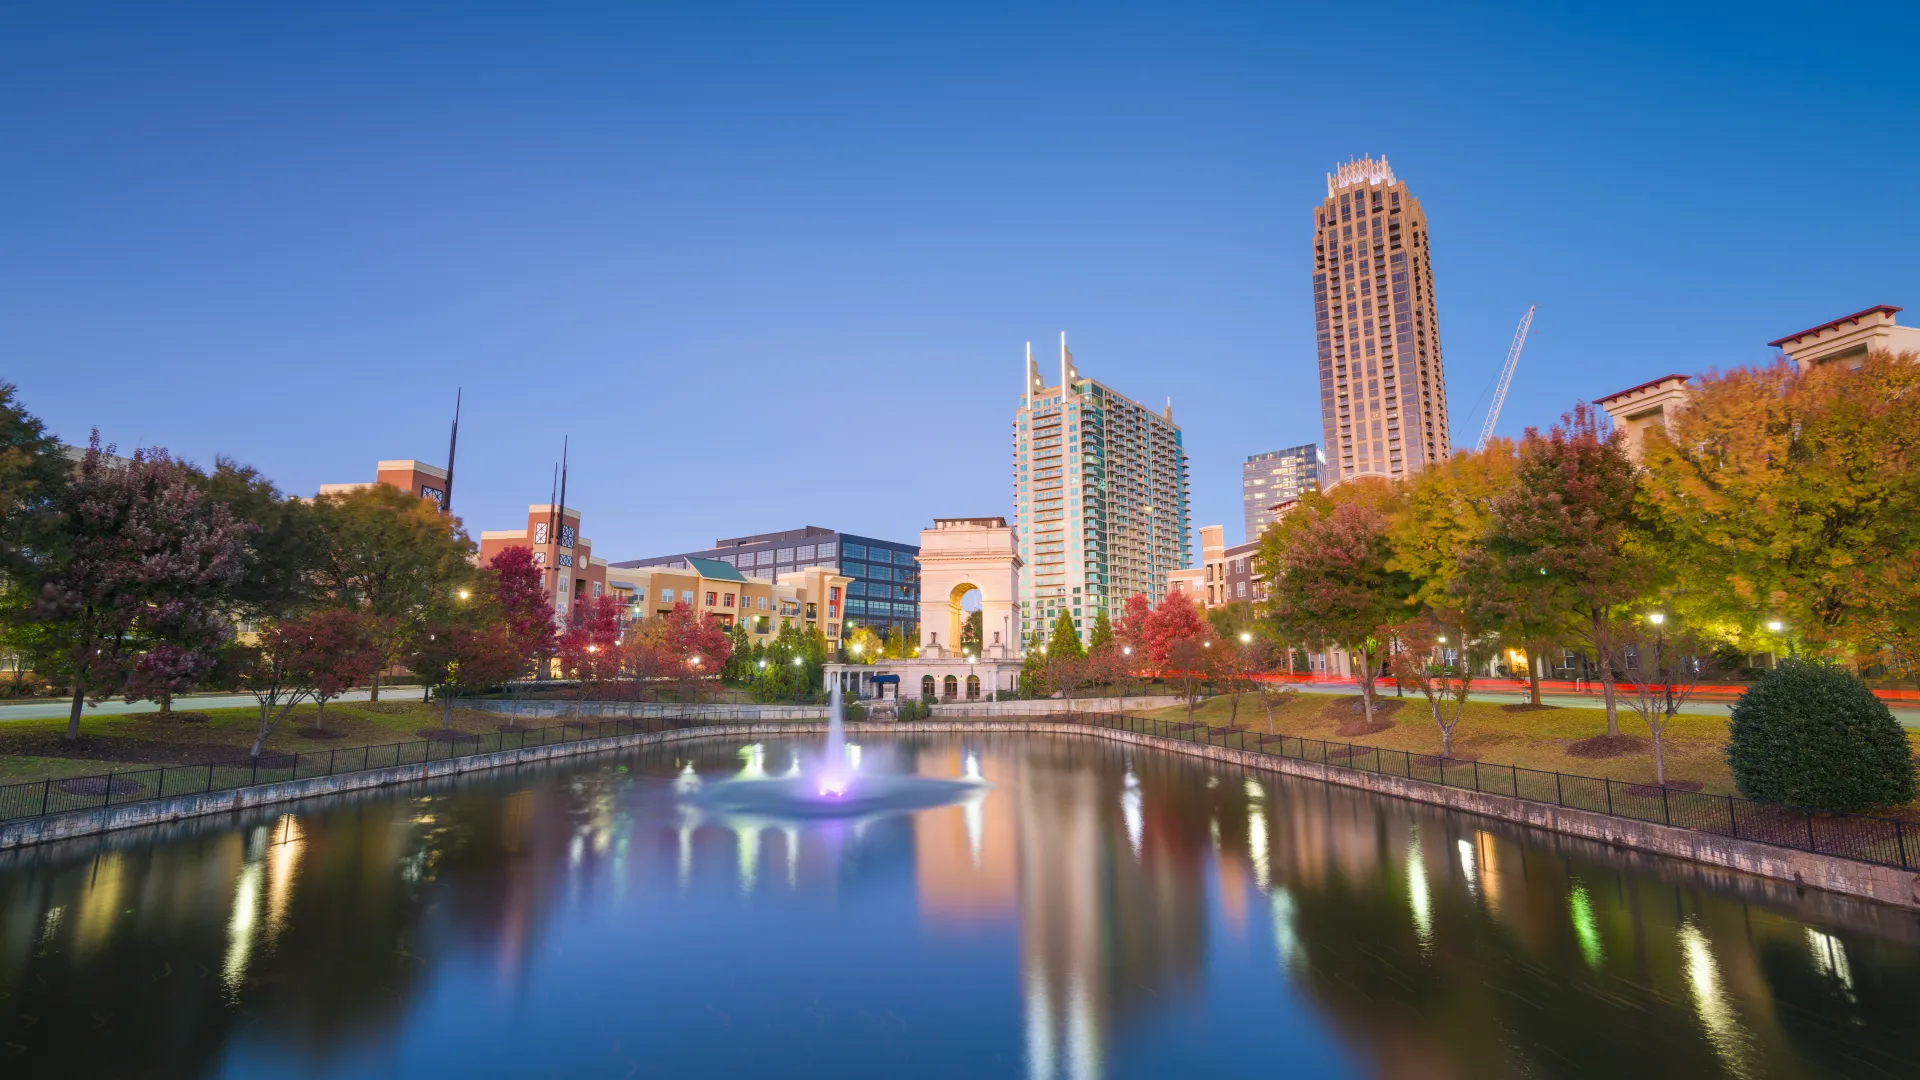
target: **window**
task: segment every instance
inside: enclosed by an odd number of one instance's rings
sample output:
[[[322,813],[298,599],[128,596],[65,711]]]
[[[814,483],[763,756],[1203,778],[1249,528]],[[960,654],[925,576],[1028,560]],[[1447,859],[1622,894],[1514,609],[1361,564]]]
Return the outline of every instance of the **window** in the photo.
[[[952,675],[946,675],[943,681],[944,696],[948,699],[953,699],[957,697],[958,693],[958,680],[956,676]]]
[[[865,546],[856,544],[848,543],[843,546],[843,553],[847,558],[862,559],[868,558],[868,552]]]
[[[935,677],[929,674],[924,676],[921,683],[921,694],[923,699],[932,699],[935,695]]]
[[[978,676],[970,674],[967,678],[966,683],[966,696],[968,700],[978,700],[980,695],[980,680]]]
[[[646,591],[643,589],[636,589],[634,595],[634,603],[643,603],[646,599]]]
[[[774,560],[772,550],[764,550],[757,553],[754,557],[758,565],[764,566],[771,565]]]
[[[684,603],[691,604],[694,602],[695,595],[693,590],[681,590],[681,596]]]
[[[717,594],[713,591],[709,591],[705,593],[705,604],[709,607],[717,606]]]
[[[758,598],[757,608],[761,610],[767,610],[769,606],[769,598],[765,596],[762,596]]]
[[[817,557],[824,559],[830,559],[834,557],[836,553],[836,544],[832,542],[822,543],[817,546]]]
[[[723,606],[727,608],[731,608],[735,606],[735,594],[729,593],[724,595],[723,602]]]
[[[792,562],[794,555],[794,548],[782,548],[777,550],[777,562],[783,564]]]
[[[814,558],[815,548],[813,545],[802,545],[796,548],[796,558],[800,560],[809,560]]]
[[[603,584],[599,582],[593,582],[591,588],[591,594],[597,599],[603,595]]]

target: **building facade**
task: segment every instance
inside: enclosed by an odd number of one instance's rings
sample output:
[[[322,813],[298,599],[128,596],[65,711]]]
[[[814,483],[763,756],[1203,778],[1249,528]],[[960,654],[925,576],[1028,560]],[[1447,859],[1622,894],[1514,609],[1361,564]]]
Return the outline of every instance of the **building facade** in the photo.
[[[1085,638],[1102,608],[1116,619],[1127,597],[1144,593],[1156,604],[1169,588],[1169,574],[1187,565],[1190,552],[1188,462],[1170,404],[1158,413],[1096,381],[1080,377],[1062,334],[1056,383],[1047,383],[1028,348],[1024,395],[1012,425],[1013,481],[1018,552],[1026,567],[1022,580],[1022,640],[1048,628],[1066,610]]]
[[[835,570],[848,579],[842,620],[845,632],[863,626],[883,637],[898,628],[909,641],[918,640],[919,587],[918,548],[914,545],[877,539],[815,526],[717,540],[712,548],[694,552],[625,561],[613,565],[621,569],[668,566],[686,569],[691,559],[707,559],[734,567],[746,578],[778,583],[811,570]]]
[[[627,621],[665,615],[684,603],[700,616],[711,616],[728,629],[741,623],[754,643],[768,642],[789,622],[821,633],[831,647],[840,644],[846,630],[844,605],[851,580],[832,566],[812,566],[787,572],[779,580],[746,577],[734,564],[697,557],[686,557],[682,564],[640,567],[612,566],[606,569],[607,590],[624,606]]]
[[[1327,178],[1327,197],[1315,210],[1313,291],[1326,465],[1320,478],[1323,487],[1360,475],[1405,476],[1450,455],[1451,445],[1427,222],[1421,204],[1398,182],[1384,157],[1377,162],[1367,158],[1341,166]]]
[[[1884,351],[1898,355],[1905,353],[1920,354],[1920,328],[1897,325],[1896,316],[1903,309],[1897,306],[1879,305],[1767,343],[1781,351],[1803,370],[1814,365],[1836,363],[1856,369],[1871,351]]]
[[[389,485],[409,492],[440,506],[445,504],[448,482],[448,472],[443,468],[412,459],[380,460],[376,467],[376,478],[373,483]],[[368,482],[323,484],[318,487],[319,495],[340,494],[373,486]]]
[[[1230,547],[1224,545],[1224,527],[1219,525],[1200,527],[1201,555],[1199,565],[1175,572],[1174,587],[1187,593],[1196,602],[1209,609],[1222,607],[1237,601],[1256,603],[1266,598],[1265,579],[1254,567],[1261,544],[1257,540]]]
[[[504,549],[518,545],[530,548],[535,564],[543,571],[544,583],[554,600],[556,622],[565,627],[582,604],[605,595],[608,587],[607,561],[591,554],[591,541],[580,535],[580,511],[570,507],[557,507],[553,504],[530,504],[524,529],[482,531],[477,559],[483,567]]]
[[[1247,542],[1256,541],[1265,527],[1274,520],[1273,506],[1283,501],[1297,498],[1306,491],[1318,490],[1320,473],[1325,460],[1317,444],[1308,444],[1250,456],[1243,464],[1242,487],[1243,494],[1244,538]]]

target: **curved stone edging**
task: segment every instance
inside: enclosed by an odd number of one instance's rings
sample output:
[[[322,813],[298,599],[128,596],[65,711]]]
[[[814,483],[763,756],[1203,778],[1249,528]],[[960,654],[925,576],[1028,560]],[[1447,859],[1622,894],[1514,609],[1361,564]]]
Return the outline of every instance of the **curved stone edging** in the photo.
[[[1285,775],[1304,778],[1459,811],[1632,850],[1707,865],[1911,909],[1920,909],[1920,873],[1668,826],[1312,762],[1098,726],[1033,718],[1000,720],[925,720],[908,725],[860,723],[846,725],[850,734],[1010,733],[1080,734]],[[715,737],[776,738],[824,734],[824,721],[717,724],[548,745],[71,812],[0,825],[0,851],[73,838],[292,801],[641,746]]]

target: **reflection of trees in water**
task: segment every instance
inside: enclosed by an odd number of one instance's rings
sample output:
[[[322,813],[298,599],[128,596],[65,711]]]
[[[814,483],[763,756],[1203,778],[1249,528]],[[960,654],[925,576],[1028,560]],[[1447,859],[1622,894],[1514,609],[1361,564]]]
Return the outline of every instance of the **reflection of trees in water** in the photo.
[[[1605,1075],[1853,1076],[1864,1062],[1892,1076],[1915,1068],[1914,1051],[1893,1015],[1920,992],[1911,949],[1890,950],[1899,960],[1874,966],[1876,1014],[1857,1027],[1830,1005],[1841,979],[1811,962],[1811,933],[1858,969],[1857,952],[1798,921],[1712,893],[1620,871],[1598,847],[1568,858],[1528,845],[1481,820],[1368,797],[1329,786],[1267,779],[1241,811],[1260,821],[1272,848],[1243,855],[1271,875],[1276,944],[1284,968],[1384,1076]],[[1765,971],[1760,959],[1776,954],[1793,979]],[[1798,998],[1813,1008],[1781,1010],[1775,1003]]]
[[[386,1038],[399,1028],[433,955],[497,944],[504,975],[513,975],[551,900],[552,862],[568,848],[566,836],[605,811],[622,774],[606,770],[587,774],[561,791],[537,785],[513,793],[497,784],[420,798],[359,801],[163,845],[103,851],[97,858],[49,859],[0,876],[0,1061],[11,1075],[186,1075],[206,1072],[238,1039],[323,1062]]]

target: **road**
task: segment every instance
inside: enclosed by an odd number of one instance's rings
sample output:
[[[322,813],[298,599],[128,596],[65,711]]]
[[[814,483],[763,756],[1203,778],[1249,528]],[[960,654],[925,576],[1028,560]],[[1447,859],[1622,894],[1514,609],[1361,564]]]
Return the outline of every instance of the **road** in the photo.
[[[0,704],[0,722],[57,718],[64,719],[70,715],[71,700],[35,699],[27,702]],[[257,706],[256,698],[245,694],[220,694],[180,697],[173,700],[176,711],[196,711]],[[159,707],[156,703],[110,700],[84,710],[83,718],[156,712]],[[414,700],[419,692],[417,687],[388,688],[388,696],[394,700]],[[348,691],[332,701],[366,701],[369,696],[368,690]]]

